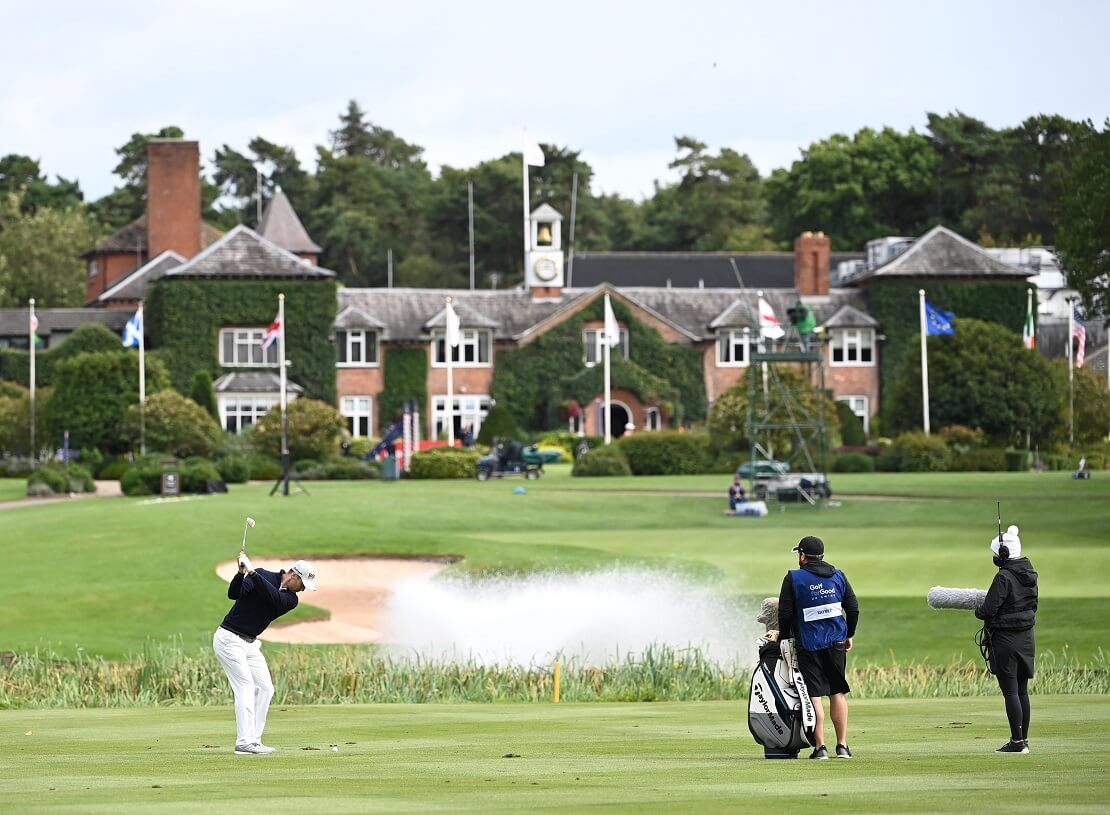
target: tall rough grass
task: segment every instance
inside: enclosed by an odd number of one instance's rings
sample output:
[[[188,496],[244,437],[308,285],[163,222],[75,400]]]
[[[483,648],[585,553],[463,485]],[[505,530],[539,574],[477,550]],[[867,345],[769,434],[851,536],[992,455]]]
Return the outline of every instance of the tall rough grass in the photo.
[[[351,646],[328,649],[287,649],[268,656],[276,690],[274,704],[481,702],[538,702],[551,700],[553,688],[552,666],[504,667],[397,659],[372,648]],[[80,654],[66,659],[54,653],[7,654],[0,665],[0,708],[129,707],[159,705],[230,705],[231,691],[219,663],[211,652],[187,653],[179,643],[150,643],[142,653],[124,661],[112,662]],[[698,651],[655,647],[606,667],[589,667],[572,663],[563,665],[561,695],[566,702],[746,700],[752,671],[726,667],[707,660]],[[865,666],[849,668],[855,698],[983,696],[998,693],[995,681],[978,662],[953,665]],[[1046,694],[1110,694],[1110,657],[1101,650],[1088,664],[1067,655],[1046,654],[1040,658],[1031,692]]]

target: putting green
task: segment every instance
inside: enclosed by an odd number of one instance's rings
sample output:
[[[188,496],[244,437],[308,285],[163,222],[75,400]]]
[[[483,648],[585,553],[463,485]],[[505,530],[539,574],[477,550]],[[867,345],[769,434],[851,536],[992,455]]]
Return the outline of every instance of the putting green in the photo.
[[[1031,755],[993,755],[1007,736],[1001,699],[868,700],[851,707],[853,761],[766,761],[748,733],[742,705],[724,703],[549,705],[424,705],[291,707],[272,709],[266,738],[279,752],[265,757],[233,756],[233,713],[228,708],[0,712],[0,811],[17,813],[219,813],[291,808],[334,815],[348,813],[441,811],[518,812],[606,807],[608,811],[793,812],[831,810],[848,813],[1103,812],[1110,785],[1102,756],[1110,704],[1108,698],[1034,697]]]

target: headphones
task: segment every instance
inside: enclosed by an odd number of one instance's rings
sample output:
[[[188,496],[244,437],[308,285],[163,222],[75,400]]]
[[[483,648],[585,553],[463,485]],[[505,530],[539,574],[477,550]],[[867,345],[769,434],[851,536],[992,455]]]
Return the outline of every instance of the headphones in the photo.
[[[1008,560],[1010,557],[1010,553],[1008,547],[1005,543],[1000,543],[998,553],[998,557],[1003,560]]]

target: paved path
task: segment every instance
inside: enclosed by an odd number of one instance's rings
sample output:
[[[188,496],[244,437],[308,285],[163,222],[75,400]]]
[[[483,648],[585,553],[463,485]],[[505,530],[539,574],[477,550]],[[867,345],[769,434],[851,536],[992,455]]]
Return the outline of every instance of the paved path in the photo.
[[[11,501],[0,502],[0,511],[10,509],[33,506],[52,504],[94,497],[101,498],[121,497],[123,494],[118,481],[95,481],[96,493],[81,493],[44,497],[28,498]]]

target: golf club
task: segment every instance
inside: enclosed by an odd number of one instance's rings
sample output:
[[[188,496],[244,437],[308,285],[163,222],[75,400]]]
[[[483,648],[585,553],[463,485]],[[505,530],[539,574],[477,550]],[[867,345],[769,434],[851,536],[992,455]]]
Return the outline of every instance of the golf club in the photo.
[[[245,553],[247,552],[247,534],[249,529],[254,527],[256,523],[253,517],[247,516],[245,522],[241,551]]]

